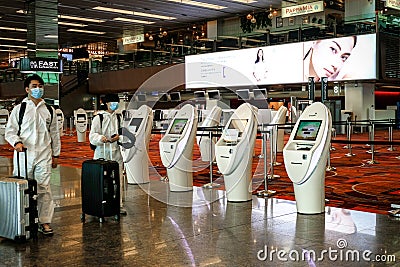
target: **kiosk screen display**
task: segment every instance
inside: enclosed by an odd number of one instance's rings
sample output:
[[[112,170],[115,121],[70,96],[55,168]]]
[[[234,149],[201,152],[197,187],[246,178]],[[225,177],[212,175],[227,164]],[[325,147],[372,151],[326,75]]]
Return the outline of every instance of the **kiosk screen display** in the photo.
[[[182,134],[183,131],[185,127],[188,120],[189,119],[175,119],[172,124],[172,127],[170,129],[169,134]]]
[[[248,122],[248,119],[232,119],[229,124],[228,129],[237,129],[239,132],[239,137],[241,136],[244,131],[245,128]]]
[[[317,137],[322,121],[320,120],[311,121],[309,120],[301,120],[299,123],[296,133],[294,137],[294,140],[300,140],[315,141]]]
[[[85,121],[86,119],[86,115],[84,114],[77,114],[77,121]]]
[[[141,124],[143,119],[141,118],[133,118],[130,122],[129,127],[130,125],[130,129],[132,133],[136,133],[139,128]]]

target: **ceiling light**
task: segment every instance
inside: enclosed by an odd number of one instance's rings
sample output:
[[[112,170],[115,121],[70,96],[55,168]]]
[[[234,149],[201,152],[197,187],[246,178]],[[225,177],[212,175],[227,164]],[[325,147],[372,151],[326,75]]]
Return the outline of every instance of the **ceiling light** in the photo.
[[[130,22],[144,24],[154,24],[155,22],[140,20],[132,19],[117,17],[118,18],[114,18],[113,20],[126,22]]]
[[[21,48],[26,48],[24,49],[28,48],[25,46],[11,45],[6,45],[0,44],[1,47],[6,47]]]
[[[27,40],[25,39],[11,38],[4,37],[0,37],[0,40],[16,41],[20,41],[24,42]]]
[[[77,32],[84,33],[99,34],[105,34],[105,32],[93,31],[86,30],[74,29],[68,29],[67,31]]]
[[[223,9],[227,8],[226,6],[222,6],[213,4],[191,0],[168,0],[166,1],[173,2],[183,4],[191,5],[195,6],[202,7],[219,10],[219,9]]]
[[[19,9],[21,10],[17,10],[16,13],[21,14],[27,14],[27,11],[25,10]]]
[[[53,39],[58,38],[58,35],[57,35],[48,34],[43,37],[48,38],[52,38]]]
[[[84,27],[88,26],[87,24],[73,23],[68,22],[64,22],[58,21],[58,24],[67,26],[80,27]]]
[[[58,15],[58,18],[62,19],[66,19],[82,21],[93,22],[98,23],[102,23],[106,21],[104,20],[98,19],[86,18],[73,16],[63,15]]]
[[[118,13],[130,15],[133,15],[134,12],[133,11],[118,9],[105,7],[99,6],[97,6],[92,9],[103,11]]]
[[[18,52],[15,50],[10,50],[0,49],[0,52]]]
[[[4,27],[0,27],[0,30],[4,30],[17,31],[27,32],[27,29],[18,28]]]
[[[133,15],[138,16],[153,18],[159,19],[172,20],[176,19],[176,17],[171,17],[155,14],[140,12],[133,12]]]

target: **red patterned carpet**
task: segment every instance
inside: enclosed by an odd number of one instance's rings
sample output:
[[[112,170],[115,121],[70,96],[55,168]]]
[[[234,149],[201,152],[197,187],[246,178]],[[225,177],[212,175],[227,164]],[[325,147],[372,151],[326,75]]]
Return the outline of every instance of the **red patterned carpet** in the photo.
[[[345,144],[333,143],[335,150],[331,151],[331,166],[337,170],[327,172],[325,187],[326,197],[329,201],[328,205],[344,208],[386,214],[389,209],[391,203],[400,203],[400,160],[396,158],[400,153],[396,151],[388,151],[388,146],[379,145],[375,147],[376,153],[374,157],[376,164],[368,164],[372,154],[366,152],[371,148],[362,144],[354,144],[352,151],[355,155],[347,158],[348,149],[343,148]],[[93,152],[89,146],[88,142],[78,144],[76,136],[70,136],[64,135],[62,139],[62,152],[59,161],[61,165],[80,168],[83,161],[92,158]],[[268,189],[277,191],[274,197],[294,200],[293,186],[286,173],[284,165],[274,166],[274,174],[281,176],[269,182]],[[150,146],[150,158],[152,166],[151,171],[151,179],[158,179],[166,173],[160,158],[158,145],[161,135],[153,134]],[[194,153],[194,185],[200,186],[210,182],[208,162],[201,162],[199,148],[195,144]],[[261,149],[261,140],[257,140],[253,165],[253,188],[254,192],[264,189],[263,174],[263,159],[258,159]],[[12,157],[12,147],[8,145],[0,145],[0,156]],[[219,173],[214,163],[213,172],[213,181],[223,185],[223,178]],[[387,132],[382,130],[376,133],[375,140],[388,141]],[[368,134],[354,134],[351,140],[368,140]],[[393,140],[400,140],[400,131],[395,130]],[[277,162],[283,163],[282,154],[278,153]],[[345,136],[338,136],[335,140],[344,140]]]

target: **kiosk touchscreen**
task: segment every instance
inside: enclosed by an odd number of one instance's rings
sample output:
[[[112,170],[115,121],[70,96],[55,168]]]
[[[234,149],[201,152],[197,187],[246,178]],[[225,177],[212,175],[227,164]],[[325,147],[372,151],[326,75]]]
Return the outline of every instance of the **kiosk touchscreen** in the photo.
[[[165,134],[162,138],[159,143],[161,159],[163,164],[167,169],[167,173],[170,191],[188,191],[193,190],[193,178],[192,169],[193,149],[197,128],[198,119],[197,114],[197,110],[194,106],[187,104],[177,111]]]
[[[153,113],[151,108],[146,105],[142,105],[138,110],[128,110],[126,114],[129,113],[129,114],[124,121],[124,126],[122,129],[122,137],[120,138],[121,152],[125,165],[127,180],[128,184],[143,184],[149,182],[149,176],[148,153],[150,139],[153,121]]]
[[[218,138],[214,137],[210,140],[209,133],[211,132],[202,130],[197,132],[200,134],[197,138],[197,143],[199,147],[201,155],[201,160],[204,161],[208,162],[216,160],[215,159],[215,144],[217,139]],[[203,127],[215,127],[219,125],[222,113],[222,109],[218,106],[214,106],[205,119],[201,125]]]
[[[85,142],[86,140],[86,133],[88,120],[87,119],[87,114],[85,110],[81,108],[79,108],[75,113],[75,125],[77,133],[77,138],[78,142]]]
[[[283,154],[285,167],[289,177],[293,183],[296,201],[297,212],[304,214],[316,214],[324,212],[325,204],[325,173],[330,145],[332,124],[331,115],[329,110],[323,103],[317,102],[307,107],[298,119],[287,143],[283,150]]]
[[[224,129],[221,137],[216,144],[215,150],[218,169],[224,176],[224,180],[227,198],[228,201],[235,202],[239,202],[251,200],[252,194],[252,186],[251,182],[252,176],[252,164],[253,154],[257,131],[257,108],[256,108],[248,103],[244,103],[235,110]]]
[[[6,109],[0,109],[0,144],[5,144],[7,143],[5,139],[5,131],[6,127],[9,117],[9,111]]]
[[[60,132],[60,136],[63,136],[64,135],[63,131],[64,121],[64,115],[61,109],[57,108],[55,111],[57,117],[59,132]]]

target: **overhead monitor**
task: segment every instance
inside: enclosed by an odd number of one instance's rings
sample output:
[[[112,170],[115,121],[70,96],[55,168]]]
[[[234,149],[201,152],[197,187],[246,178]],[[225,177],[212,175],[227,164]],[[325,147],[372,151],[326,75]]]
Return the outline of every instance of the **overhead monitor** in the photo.
[[[262,88],[258,89],[253,89],[254,99],[267,99],[267,92],[266,88]]]
[[[138,94],[137,96],[137,100],[140,102],[145,102],[146,100],[146,94]]]
[[[129,126],[131,127],[129,128],[132,133],[136,133],[139,128],[141,123],[142,123],[143,119],[144,118],[133,118],[130,123]]]
[[[207,93],[210,100],[220,100],[220,91],[218,90],[210,90],[212,91],[208,91]]]
[[[239,137],[241,137],[242,133],[243,133],[248,122],[248,119],[232,119],[229,124],[228,129],[237,129],[239,133]]]
[[[250,98],[249,89],[239,89],[241,90],[236,90],[236,93],[240,99],[245,100],[250,100]]]
[[[298,140],[315,141],[317,137],[322,121],[320,120],[301,120],[298,125],[294,138],[294,140]]]
[[[205,91],[195,91],[194,93],[194,97],[197,99],[205,99],[206,95],[205,97]]]
[[[165,94],[160,95],[159,100],[159,102],[167,102],[168,101],[168,97],[167,94],[163,93]]]
[[[171,101],[180,101],[181,99],[180,92],[172,92],[169,94],[170,96]]]
[[[189,119],[174,119],[174,120],[170,129],[169,134],[178,134],[178,135],[182,134],[183,131],[185,127],[188,120]]]

